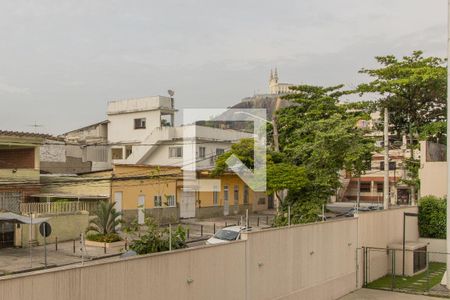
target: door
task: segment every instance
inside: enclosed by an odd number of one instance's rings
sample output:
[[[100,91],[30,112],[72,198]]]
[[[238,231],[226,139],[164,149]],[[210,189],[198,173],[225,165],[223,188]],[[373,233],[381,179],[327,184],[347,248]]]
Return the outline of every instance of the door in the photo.
[[[224,187],[224,216],[228,216],[229,214],[229,192],[228,187],[226,184]]]
[[[7,223],[4,222],[0,223],[0,248],[13,247],[14,247],[14,224],[12,223]]]
[[[114,200],[115,204],[114,207],[117,212],[122,212],[122,201],[123,193],[121,192],[115,192],[114,195]],[[118,230],[122,227],[121,226],[119,223],[116,227],[116,230]],[[119,219],[123,218],[121,217],[123,216],[119,216]]]
[[[193,191],[182,191],[182,195],[180,207],[180,217],[183,218],[191,218],[195,217],[195,192]]]
[[[273,195],[269,195],[268,198],[268,209],[274,209],[274,197]]]
[[[138,210],[138,224],[144,224],[145,220],[145,197],[144,195],[140,195],[138,198],[138,204],[137,202]]]

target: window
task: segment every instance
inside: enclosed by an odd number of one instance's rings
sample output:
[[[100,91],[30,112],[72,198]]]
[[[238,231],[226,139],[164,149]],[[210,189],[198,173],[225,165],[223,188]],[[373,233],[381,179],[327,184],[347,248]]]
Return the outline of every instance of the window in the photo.
[[[229,193],[228,187],[226,184],[224,187],[224,201],[228,201],[229,200],[229,196],[228,191]]]
[[[123,149],[121,148],[112,148],[111,151],[112,159],[123,159]]]
[[[215,186],[213,188],[213,205],[216,206],[218,205],[218,188],[219,187]]]
[[[244,198],[243,200],[244,204],[248,204],[249,200],[249,188],[246,184],[244,187]]]
[[[396,162],[394,161],[390,162],[389,163],[389,170],[396,170]],[[380,164],[380,170],[383,171],[384,171],[384,161],[381,161]]]
[[[132,146],[130,145],[126,145],[125,148],[125,158],[128,158],[132,153]]]
[[[168,195],[167,198],[167,206],[171,207],[175,207],[176,206],[176,202],[175,197],[174,195]]]
[[[137,118],[139,119],[134,119],[134,129],[145,129],[146,127],[146,118]]]
[[[384,183],[380,182],[378,182],[377,185],[377,192],[379,193],[383,193],[384,191]]]
[[[183,147],[169,147],[169,158],[181,158],[183,155]]]
[[[199,147],[199,158],[205,158],[206,156],[206,147]]]
[[[162,203],[161,196],[154,196],[154,207],[161,207],[162,205]]]
[[[238,185],[234,185],[234,204],[237,205],[238,205],[239,197],[239,187]]]
[[[219,156],[225,153],[225,150],[221,148],[217,148],[216,151],[216,156]]]
[[[360,182],[360,192],[371,192],[371,182]]]

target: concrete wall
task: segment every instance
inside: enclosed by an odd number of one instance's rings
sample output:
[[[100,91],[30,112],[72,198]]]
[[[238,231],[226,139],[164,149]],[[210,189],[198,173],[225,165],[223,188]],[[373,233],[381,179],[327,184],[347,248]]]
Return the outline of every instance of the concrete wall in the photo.
[[[87,263],[83,266],[70,266],[35,272],[1,277],[0,282],[0,300],[32,299],[36,300],[127,299],[175,299],[216,300],[241,299],[254,300],[277,299],[337,299],[362,285],[358,275],[358,264],[357,247],[365,244],[377,247],[385,247],[389,241],[401,241],[401,232],[402,216],[405,211],[415,211],[416,207],[364,213],[357,218],[347,218],[338,220],[264,230],[243,234],[243,240],[232,243],[176,251],[108,261],[98,261]],[[418,237],[417,223],[408,225],[408,238]]]
[[[86,211],[78,214],[55,215],[47,216],[50,218],[48,221],[52,228],[51,235],[47,239],[47,243],[54,243],[57,236],[59,242],[78,239],[81,233],[83,233],[87,227],[89,222],[89,215]],[[22,224],[20,228],[16,228],[15,238],[15,245],[24,247],[28,247],[29,235],[30,229],[28,224]],[[32,240],[37,240],[38,244],[41,245],[45,242],[39,231],[39,225],[32,225]],[[44,215],[37,216],[38,217],[48,217]]]
[[[428,244],[427,249],[430,252],[439,252],[437,253],[430,253],[429,256],[429,260],[433,262],[439,262],[446,263],[446,255],[444,254],[439,254],[442,253],[447,253],[446,239],[442,239],[422,238],[419,238],[419,241]]]
[[[421,164],[419,171],[420,187],[420,198],[428,195],[433,195],[439,197],[445,197],[447,194],[447,162],[425,162]]]
[[[247,250],[248,295],[247,299],[261,300],[266,299],[336,299],[352,291],[355,287],[355,279],[356,275],[355,262],[357,239],[357,220],[352,218],[329,222],[294,226],[287,228],[271,229],[244,235],[247,240]]]

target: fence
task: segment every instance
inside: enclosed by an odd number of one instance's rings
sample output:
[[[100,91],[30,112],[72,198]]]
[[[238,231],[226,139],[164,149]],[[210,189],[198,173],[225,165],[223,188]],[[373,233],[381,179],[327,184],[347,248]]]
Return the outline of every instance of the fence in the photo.
[[[446,263],[442,262],[446,260],[447,253],[427,251],[425,247],[421,247],[417,249],[405,249],[375,248],[359,248],[363,263],[363,286],[368,288],[379,289],[410,293],[419,294],[425,294],[443,297],[449,297],[450,293],[445,287],[440,284],[446,270]],[[383,274],[379,272],[381,263],[387,266],[387,273]]]
[[[24,203],[20,203],[20,212],[23,214],[35,213],[42,214],[53,214],[70,213],[82,211],[87,211],[91,213],[97,209],[98,205],[98,201],[75,201],[71,202],[67,201],[68,202],[42,202]]]

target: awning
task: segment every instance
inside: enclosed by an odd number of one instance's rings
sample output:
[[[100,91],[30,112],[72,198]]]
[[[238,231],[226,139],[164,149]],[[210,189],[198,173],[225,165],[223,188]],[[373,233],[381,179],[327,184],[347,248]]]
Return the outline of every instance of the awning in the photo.
[[[49,193],[42,193],[38,194],[30,195],[30,197],[41,198],[51,198],[70,199],[90,199],[94,200],[103,199],[108,199],[109,197],[110,196],[100,195],[85,195],[69,194]]]
[[[1,212],[0,215],[0,222],[18,223],[25,224],[39,224],[43,222],[45,222],[49,220],[49,218],[31,218],[28,216],[21,215],[10,212]]]

